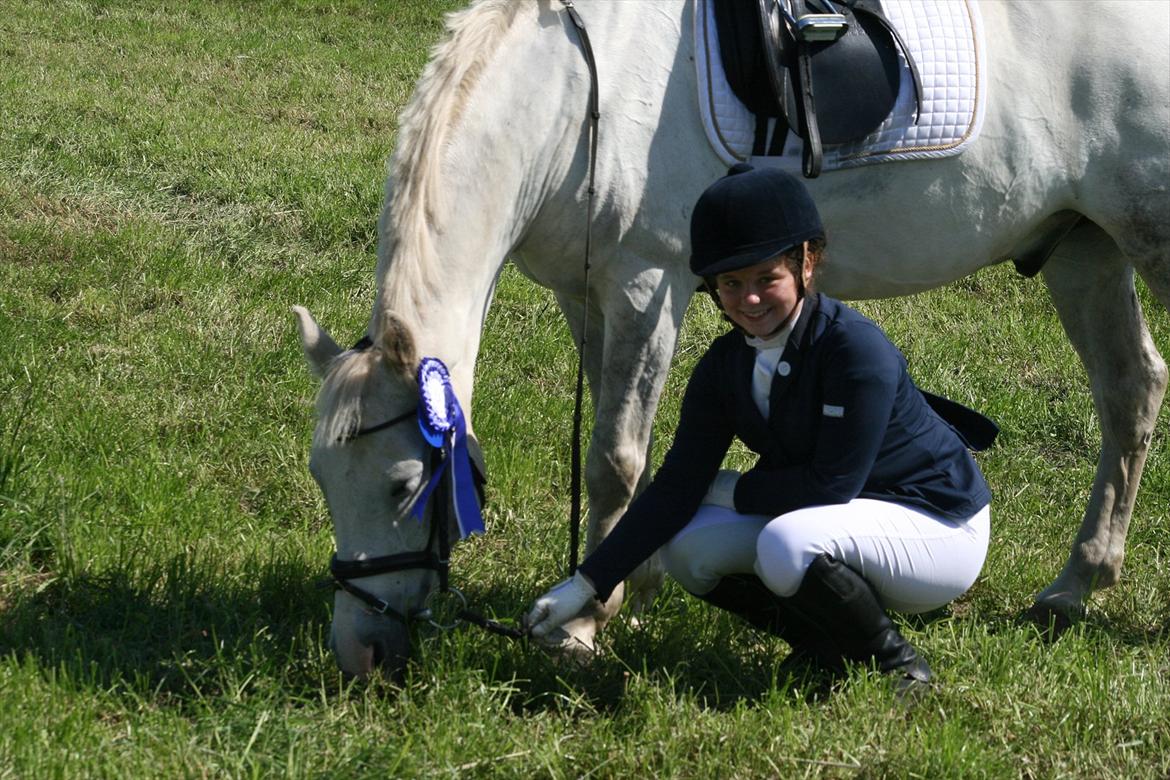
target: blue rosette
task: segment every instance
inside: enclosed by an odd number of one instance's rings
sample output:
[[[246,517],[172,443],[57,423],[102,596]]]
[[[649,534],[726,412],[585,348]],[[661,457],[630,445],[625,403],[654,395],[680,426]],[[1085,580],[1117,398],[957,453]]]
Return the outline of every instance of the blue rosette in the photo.
[[[417,378],[420,398],[418,409],[418,424],[423,437],[432,448],[440,451],[440,462],[413,508],[412,514],[421,521],[430,496],[442,479],[447,480],[461,538],[486,531],[480,510],[467,443],[466,420],[452,387],[448,370],[440,359],[427,357],[420,362]]]

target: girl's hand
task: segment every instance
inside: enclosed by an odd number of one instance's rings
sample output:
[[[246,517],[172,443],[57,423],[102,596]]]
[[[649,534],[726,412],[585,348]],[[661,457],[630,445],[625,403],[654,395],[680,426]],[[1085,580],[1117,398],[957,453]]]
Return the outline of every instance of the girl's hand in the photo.
[[[541,638],[577,615],[596,594],[596,590],[587,577],[579,571],[570,578],[559,583],[535,601],[531,609],[523,619],[522,623],[534,637]]]
[[[740,476],[740,472],[735,470],[723,469],[717,473],[701,503],[703,504],[723,507],[735,511],[734,496],[735,487]]]

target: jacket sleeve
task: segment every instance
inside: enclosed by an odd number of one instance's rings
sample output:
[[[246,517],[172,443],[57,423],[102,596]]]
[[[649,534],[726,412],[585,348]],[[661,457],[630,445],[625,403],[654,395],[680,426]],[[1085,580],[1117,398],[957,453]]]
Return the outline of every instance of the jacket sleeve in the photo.
[[[903,366],[901,356],[875,325],[858,322],[828,335],[817,348],[822,375],[809,410],[820,417],[811,461],[778,467],[757,466],[740,477],[736,487],[735,504],[739,512],[776,516],[808,506],[846,503],[859,495],[871,472],[882,444],[891,415]]]
[[[668,541],[692,519],[720,466],[733,438],[732,414],[724,405],[719,389],[720,374],[716,357],[710,349],[699,362],[689,381],[680,412],[680,420],[673,442],[653,480],[631,504],[611,532],[581,565],[580,569],[593,583],[601,600],[608,598],[614,588],[640,564]]]

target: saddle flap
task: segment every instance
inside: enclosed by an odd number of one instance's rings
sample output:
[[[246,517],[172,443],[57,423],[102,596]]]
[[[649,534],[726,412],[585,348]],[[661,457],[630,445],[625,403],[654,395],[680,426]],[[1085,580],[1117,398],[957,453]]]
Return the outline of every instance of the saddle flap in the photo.
[[[850,23],[847,31],[837,41],[805,44],[810,61],[812,89],[815,96],[816,121],[822,143],[830,146],[859,140],[875,130],[892,112],[898,96],[901,77],[901,67],[895,38],[879,18],[860,8],[843,8]],[[794,132],[803,137],[802,123],[798,119],[799,83],[795,62],[797,44],[790,41],[782,51],[786,57],[789,74],[783,101],[787,120]]]
[[[721,59],[728,84],[739,101],[758,117],[777,117],[784,114],[769,71],[756,0],[715,0],[713,7]]]

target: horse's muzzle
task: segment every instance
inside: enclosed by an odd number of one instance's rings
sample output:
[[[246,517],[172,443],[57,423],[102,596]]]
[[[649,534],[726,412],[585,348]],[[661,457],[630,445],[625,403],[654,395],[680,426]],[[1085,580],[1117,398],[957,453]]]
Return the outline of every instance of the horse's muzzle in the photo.
[[[409,629],[404,625],[395,621],[386,620],[383,616],[358,610],[335,614],[331,635],[331,645],[338,666],[345,675],[364,680],[376,672],[400,683],[410,655],[411,646]]]

